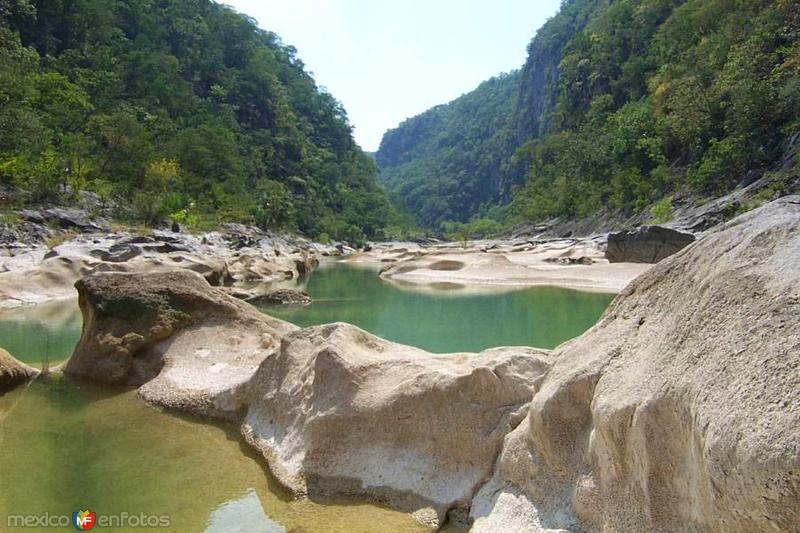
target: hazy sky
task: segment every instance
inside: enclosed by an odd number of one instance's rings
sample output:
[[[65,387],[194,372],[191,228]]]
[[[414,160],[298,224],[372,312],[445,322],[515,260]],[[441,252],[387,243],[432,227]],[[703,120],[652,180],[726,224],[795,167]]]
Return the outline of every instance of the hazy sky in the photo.
[[[438,104],[447,102],[474,88],[482,81],[494,75],[520,67],[525,61],[527,44],[541,25],[557,11],[561,0],[220,0],[236,9],[256,19],[260,27],[277,33],[285,43],[296,47],[300,58],[319,84],[327,88],[344,106],[355,129],[355,138],[366,151],[376,150],[385,131],[405,119]]]

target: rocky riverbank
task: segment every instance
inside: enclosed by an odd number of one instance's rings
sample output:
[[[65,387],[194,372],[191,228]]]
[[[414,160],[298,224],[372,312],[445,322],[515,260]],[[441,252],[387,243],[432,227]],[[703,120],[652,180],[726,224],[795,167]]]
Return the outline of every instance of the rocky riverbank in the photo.
[[[471,502],[476,531],[548,531],[552,530],[619,531],[795,531],[800,520],[800,313],[800,196],[781,199],[731,221],[638,278],[623,291],[593,330],[553,351],[554,362],[530,404],[527,418],[507,437],[493,477]]]
[[[80,278],[98,272],[166,272],[176,270],[188,270],[199,273],[215,286],[246,284],[253,286],[244,296],[251,300],[259,298],[269,283],[291,280],[306,276],[314,269],[322,255],[342,255],[338,247],[321,245],[300,237],[273,234],[251,227],[228,223],[218,231],[199,234],[158,230],[142,234],[124,230],[112,231],[106,222],[91,221],[78,211],[52,209],[39,212],[28,212],[14,231],[6,229],[0,244],[0,308],[10,308],[74,297],[73,285]]]
[[[54,208],[37,211],[19,211],[19,222],[13,227],[0,224],[0,310],[74,297],[73,285],[80,278],[98,272],[167,272],[175,270],[188,270],[199,273],[215,286],[236,286],[230,294],[251,302],[265,301],[298,304],[308,303],[308,295],[287,292],[271,295],[278,283],[308,276],[322,257],[346,256],[348,261],[366,263],[382,267],[381,277],[386,281],[417,289],[441,289],[477,292],[515,289],[528,286],[545,285],[605,292],[618,292],[635,277],[650,268],[647,258],[658,260],[691,242],[693,236],[677,232],[667,244],[647,240],[652,234],[669,235],[670,230],[637,234],[637,238],[622,236],[614,241],[615,255],[609,255],[608,235],[580,238],[549,239],[532,237],[524,239],[471,241],[467,245],[434,241],[422,243],[377,243],[358,251],[341,244],[322,245],[297,236],[275,234],[239,224],[228,224],[213,232],[192,234],[181,231],[155,230],[143,234],[125,230],[114,230],[106,221],[90,218],[83,210]]]
[[[606,257],[606,234],[590,238],[570,239],[489,240],[471,241],[465,245],[458,243],[441,243],[423,246],[412,243],[391,243],[377,244],[370,251],[350,256],[349,261],[381,265],[381,279],[403,286],[434,290],[439,288],[475,292],[545,285],[604,292],[618,292],[634,278],[649,269],[653,265],[641,263],[611,263]]]
[[[476,354],[436,355],[380,339],[356,327],[342,323],[303,329],[270,317],[214,286],[192,271],[145,274],[109,273],[91,275],[76,283],[85,327],[74,353],[63,369],[66,373],[107,383],[138,386],[140,396],[152,405],[240,423],[244,439],[264,456],[277,479],[295,495],[322,498],[352,497],[383,503],[411,513],[432,527],[441,524],[449,510],[458,508],[465,517],[474,491],[490,475],[504,436],[523,419],[527,402],[550,365],[548,352],[531,348],[499,348]]]
[[[408,512],[434,528],[451,519],[480,531],[723,530],[727,531],[792,530],[800,501],[800,342],[797,303],[800,299],[800,197],[787,197],[731,221],[654,266],[603,262],[606,252],[601,239],[515,243],[480,243],[465,251],[441,244],[415,248],[383,245],[349,260],[387,261],[386,278],[425,270],[452,278],[502,260],[501,273],[524,267],[570,269],[593,266],[639,268],[644,272],[624,289],[595,328],[551,352],[529,348],[497,348],[477,354],[436,355],[381,339],[345,323],[303,329],[265,315],[233,295],[223,281],[252,268],[262,280],[268,264],[311,257],[310,250],[279,250],[261,263],[229,262],[254,246],[219,245],[206,238],[158,233],[130,242],[81,236],[41,263],[64,257],[111,266],[117,259],[86,248],[122,255],[121,264],[130,266],[143,257],[185,257],[195,251],[174,249],[187,243],[225,250],[224,269],[94,270],[76,284],[85,327],[71,359],[59,370],[91,380],[138,387],[140,396],[151,405],[229,421],[239,426],[244,441],[263,455],[277,479],[298,497],[369,499]],[[2,377],[14,382],[32,378],[35,372],[2,353]],[[639,231],[630,240],[648,242],[647,231]],[[310,264],[296,265],[292,277]]]
[[[265,316],[194,273],[96,274],[78,283],[85,324],[83,335],[64,371],[100,380],[138,385],[141,397],[155,405],[239,423],[244,440],[263,455],[277,478],[295,494],[314,498],[351,497],[379,502],[410,512],[434,528],[448,518],[472,524],[474,531],[676,531],[791,531],[800,519],[800,369],[800,267],[800,197],[787,197],[733,220],[647,271],[626,287],[594,328],[551,352],[526,348],[498,348],[478,354],[435,355],[383,340],[344,323],[302,329]]]

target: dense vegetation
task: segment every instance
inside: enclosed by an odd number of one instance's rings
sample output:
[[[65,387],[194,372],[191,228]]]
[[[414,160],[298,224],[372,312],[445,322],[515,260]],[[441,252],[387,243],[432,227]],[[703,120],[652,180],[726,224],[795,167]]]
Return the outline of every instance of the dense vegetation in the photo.
[[[715,196],[729,191],[750,172],[766,170],[782,156],[784,141],[800,128],[800,4],[792,0],[689,0],[631,0],[615,2],[595,13],[583,30],[572,37],[563,50],[559,65],[558,96],[549,116],[548,133],[524,145],[515,155],[529,167],[526,187],[514,198],[517,212],[531,218],[555,215],[582,216],[604,207],[623,212],[642,210],[675,190],[691,189],[698,195]]]
[[[487,203],[502,202],[507,196],[471,185],[517,165],[526,170],[507,174],[512,179],[524,176],[512,198],[512,220],[584,216],[602,209],[627,214],[654,207],[659,217],[668,217],[670,194],[687,190],[697,197],[723,194],[747,177],[769,170],[783,155],[788,137],[800,129],[800,4],[793,0],[565,0],[560,13],[543,26],[529,46],[529,58],[520,75],[517,91],[505,90],[509,102],[490,101],[483,110],[459,110],[455,102],[434,113],[451,117],[446,131],[475,131],[469,128],[476,114],[493,127],[493,137],[512,140],[508,158],[489,156],[492,168],[473,166],[483,147],[468,134],[445,146],[445,152],[468,152],[459,159],[466,164],[447,167],[448,180],[463,179],[463,190],[475,195],[467,201],[451,197],[439,186],[443,167],[427,163],[440,160],[436,140],[445,130],[416,128],[421,116],[408,121],[386,136],[376,159],[393,191],[402,191],[407,206],[425,223],[434,226],[441,220],[430,216],[430,205],[436,205],[451,221],[480,216]],[[406,172],[399,181],[384,153],[401,151],[418,134],[428,138],[414,142],[435,147],[403,161]],[[775,191],[787,183],[790,176],[776,176]],[[450,181],[447,191],[462,189]],[[512,109],[513,121],[506,120],[508,109]],[[416,186],[426,192],[416,195]]]
[[[120,207],[128,217],[151,223],[166,217],[189,222],[241,221],[258,223],[261,227],[298,229],[311,235],[359,241],[366,237],[380,237],[392,213],[386,194],[376,184],[374,162],[355,145],[344,109],[331,95],[317,87],[290,45],[284,45],[275,34],[258,29],[252,20],[209,0],[0,0],[0,183],[26,191],[25,202],[66,201],[79,190],[91,190]]]
[[[419,222],[429,227],[438,227],[442,221],[466,221],[474,214],[509,199],[513,169],[509,165],[514,143],[511,127],[512,121],[513,101],[519,78],[518,72],[514,72],[493,78],[481,84],[478,88],[448,104],[438,106],[405,121],[397,128],[387,131],[376,154],[376,161],[381,169],[380,178],[395,202],[418,215]]]

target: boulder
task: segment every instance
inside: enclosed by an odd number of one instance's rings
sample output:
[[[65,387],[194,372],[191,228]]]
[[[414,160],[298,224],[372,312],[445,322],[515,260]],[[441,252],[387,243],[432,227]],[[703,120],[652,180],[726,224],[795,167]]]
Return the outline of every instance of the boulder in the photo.
[[[257,247],[260,241],[265,235],[263,231],[256,227],[248,226],[236,223],[228,223],[223,225],[223,236],[225,240],[229,242],[231,247],[235,249],[250,248]]]
[[[300,258],[295,260],[295,270],[297,271],[298,277],[303,278],[308,276],[319,264],[319,260],[316,256],[303,253]]]
[[[315,498],[354,497],[379,502],[414,514],[421,520],[434,526],[440,525],[448,509],[467,508],[475,490],[489,476],[504,436],[522,420],[528,400],[547,370],[549,358],[545,352],[530,348],[502,348],[475,354],[436,355],[380,339],[352,325],[337,323],[300,330],[284,336],[280,350],[266,357],[250,384],[249,408],[241,431],[248,442],[263,454],[276,478],[294,493]]]
[[[533,397],[526,420],[507,437],[492,479],[481,488],[471,505],[474,531],[723,531],[727,532],[796,531],[800,520],[800,196],[781,199],[737,218],[637,278],[614,301],[599,323],[584,335],[559,347],[553,354],[554,364]]]
[[[22,210],[18,212],[19,218],[38,224],[51,224],[63,229],[75,230],[85,233],[106,231],[109,227],[107,223],[101,219],[93,220],[85,210],[54,207],[37,211],[33,210]]]
[[[238,251],[227,258],[227,267],[232,281],[256,281],[263,282],[278,281],[292,278],[294,274],[288,275],[285,273],[295,264],[291,261],[287,261],[282,258],[277,258],[257,250]]]
[[[305,253],[301,253],[291,256],[277,255],[273,251],[251,250],[236,251],[227,258],[227,266],[231,281],[250,281],[267,282],[307,277],[320,262],[316,256]]]
[[[254,305],[306,305],[311,303],[311,298],[307,292],[288,288],[275,290],[264,294],[253,294],[245,297],[244,300]]]
[[[167,242],[157,245],[143,245],[142,248],[147,251],[158,253],[188,252],[192,252],[191,248],[185,245]]]
[[[611,262],[656,263],[674,254],[695,241],[695,235],[660,226],[642,226],[634,231],[625,231],[609,234],[605,257]]]
[[[39,374],[39,371],[19,361],[2,348],[0,348],[0,393],[9,389],[23,382],[30,380]]]
[[[90,251],[91,255],[98,258],[103,261],[119,263],[117,262],[126,262],[142,253],[142,249],[139,247],[132,244],[119,243],[113,245],[107,250],[101,249],[97,249]]]
[[[64,370],[68,373],[111,384],[144,385],[139,392],[144,399],[156,405],[188,411],[199,415],[234,419],[241,408],[240,390],[249,380],[263,359],[278,346],[280,336],[297,328],[290,324],[268,317],[250,306],[209,285],[201,275],[186,271],[146,274],[107,273],[91,275],[76,283],[84,323],[80,339]]]
[[[177,253],[172,253],[164,257],[164,261],[151,260],[154,264],[152,269],[183,269],[198,273],[204,277],[211,285],[218,286],[231,282],[231,278],[226,261],[222,258],[213,254]],[[146,272],[150,270],[136,265],[131,265],[132,270],[137,269]]]

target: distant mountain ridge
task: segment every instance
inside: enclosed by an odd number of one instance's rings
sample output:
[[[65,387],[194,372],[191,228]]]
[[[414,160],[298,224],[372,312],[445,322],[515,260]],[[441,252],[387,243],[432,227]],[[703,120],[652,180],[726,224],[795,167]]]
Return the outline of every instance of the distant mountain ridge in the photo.
[[[447,104],[437,106],[400,124],[397,128],[387,131],[374,158],[380,170],[379,181],[385,186],[396,203],[416,214],[420,222],[428,226],[435,226],[443,220],[465,221],[485,204],[495,204],[508,199],[513,174],[509,159],[515,147],[513,128],[513,106],[520,76],[519,70],[484,81],[479,87]]]
[[[698,197],[720,197],[744,181],[768,175],[770,184],[751,204],[737,207],[744,211],[772,197],[790,193],[797,182],[798,166],[780,165],[796,146],[788,141],[800,127],[800,4],[791,0],[756,0],[749,2],[715,0],[565,0],[559,12],[538,31],[528,47],[528,59],[519,73],[490,81],[449,104],[433,108],[387,132],[376,155],[380,178],[394,199],[415,215],[420,223],[437,231],[448,221],[461,222],[487,216],[506,223],[556,217],[579,218],[605,211],[631,215],[652,209],[656,218],[669,218],[674,210],[670,199],[677,193]]]

